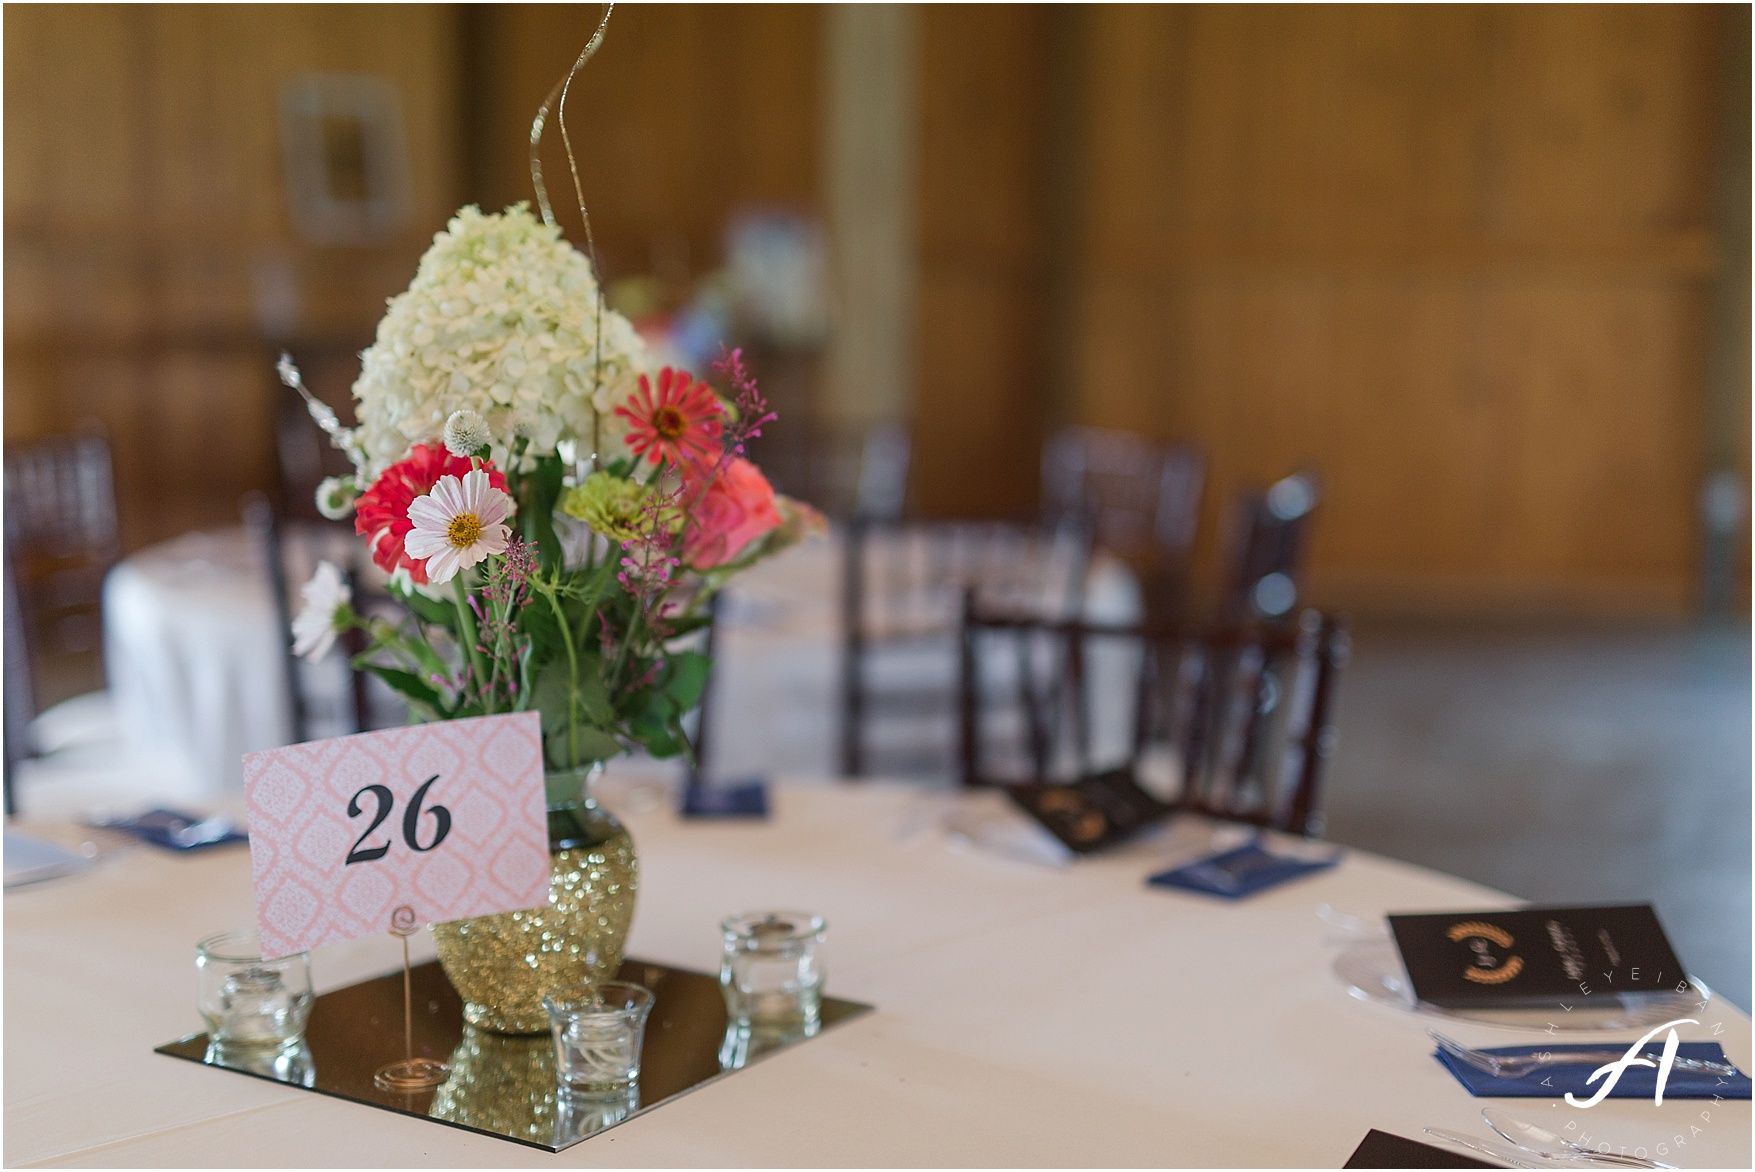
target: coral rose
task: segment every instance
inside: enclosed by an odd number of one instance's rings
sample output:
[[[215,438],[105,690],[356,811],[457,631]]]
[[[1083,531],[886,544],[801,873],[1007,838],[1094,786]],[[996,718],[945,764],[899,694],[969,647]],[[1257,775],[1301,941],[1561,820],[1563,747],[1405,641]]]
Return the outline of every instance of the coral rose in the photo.
[[[747,459],[733,458],[713,477],[703,493],[696,487],[685,493],[685,500],[694,499],[684,536],[684,551],[687,562],[697,570],[713,568],[732,561],[749,543],[779,526],[783,519],[777,507],[774,490],[759,469]]]

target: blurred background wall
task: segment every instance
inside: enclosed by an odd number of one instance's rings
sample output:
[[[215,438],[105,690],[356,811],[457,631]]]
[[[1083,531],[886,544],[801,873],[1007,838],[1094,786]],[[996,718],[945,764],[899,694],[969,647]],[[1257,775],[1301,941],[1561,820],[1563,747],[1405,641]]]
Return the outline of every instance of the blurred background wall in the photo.
[[[1728,470],[1731,508],[1745,500],[1749,469],[1748,11],[1734,6],[849,7],[632,5],[620,9],[567,107],[604,277],[653,313],[676,307],[726,260],[726,227],[745,208],[784,209],[823,224],[833,278],[826,338],[754,349],[786,424],[822,451],[881,418],[905,419],[914,433],[913,507],[928,515],[997,515],[1031,508],[1044,431],[1078,421],[1205,443],[1212,456],[1206,543],[1233,488],[1311,466],[1326,490],[1308,569],[1312,601],[1370,612],[1682,615],[1696,606],[1705,558],[1700,493],[1714,470]],[[525,158],[530,116],[596,24],[596,6],[42,6],[5,9],[5,434],[9,444],[99,420],[113,440],[127,549],[203,524],[234,523],[239,492],[275,486],[273,353],[290,344],[326,397],[341,403],[385,298],[403,288],[425,243],[462,201],[496,208],[531,195]],[[395,134],[402,185],[367,230],[326,234],[299,211],[288,145],[288,88],[336,77],[377,79],[378,116]],[[329,182],[370,184],[356,126],[322,124]],[[544,164],[562,224],[582,242],[557,135]],[[1747,610],[1746,523],[1733,525],[1734,607]],[[803,482],[776,453],[776,478]]]

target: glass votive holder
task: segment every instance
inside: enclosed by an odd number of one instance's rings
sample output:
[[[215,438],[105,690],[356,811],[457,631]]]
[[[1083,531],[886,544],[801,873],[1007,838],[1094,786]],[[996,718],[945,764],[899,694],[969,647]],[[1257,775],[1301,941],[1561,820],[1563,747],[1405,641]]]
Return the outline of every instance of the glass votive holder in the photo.
[[[766,1054],[783,1048],[797,1041],[813,1037],[820,1031],[820,1021],[812,1020],[801,1025],[779,1026],[754,1025],[733,1021],[728,1024],[719,1055],[720,1068],[727,1071],[741,1069]]]
[[[301,1039],[282,1049],[228,1047],[210,1041],[204,1059],[207,1063],[254,1074],[266,1078],[308,1088],[314,1086],[316,1073],[313,1056],[307,1044]]]
[[[767,912],[733,916],[722,922],[723,952],[720,982],[731,1024],[802,1033],[819,1021],[824,972],[821,950],[827,927],[821,916],[800,912]]]
[[[550,1021],[556,1053],[557,1086],[564,1093],[576,1096],[621,1096],[634,1087],[639,1076],[645,1025],[655,996],[645,987],[628,982],[605,981],[560,987],[547,992],[541,1001]]]
[[[302,1039],[313,1002],[308,952],[277,958],[263,958],[255,929],[240,929],[213,934],[197,942],[198,1008],[208,1027],[210,1043],[228,1051],[280,1051],[296,1046]]]
[[[637,1085],[624,1091],[588,1095],[560,1094],[556,1098],[554,1124],[554,1143],[558,1146],[572,1143],[625,1120],[639,1109],[639,1091]]]

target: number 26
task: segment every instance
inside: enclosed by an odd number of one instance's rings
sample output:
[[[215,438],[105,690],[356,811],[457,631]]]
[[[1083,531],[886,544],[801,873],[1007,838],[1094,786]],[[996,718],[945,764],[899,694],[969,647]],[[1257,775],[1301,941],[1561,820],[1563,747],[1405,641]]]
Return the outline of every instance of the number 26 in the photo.
[[[376,801],[376,814],[347,855],[344,865],[374,861],[385,856],[392,844],[388,841],[372,847],[362,846],[392,812],[395,799],[389,788],[381,784],[373,784],[364,787],[353,795],[346,809],[351,820],[364,814],[363,798],[370,794]],[[439,778],[434,774],[414,792],[402,820],[403,839],[409,848],[417,852],[431,851],[447,837],[452,824],[450,810],[436,803],[426,810],[434,817],[435,829],[432,841],[423,846],[418,840],[419,821],[427,791]]]

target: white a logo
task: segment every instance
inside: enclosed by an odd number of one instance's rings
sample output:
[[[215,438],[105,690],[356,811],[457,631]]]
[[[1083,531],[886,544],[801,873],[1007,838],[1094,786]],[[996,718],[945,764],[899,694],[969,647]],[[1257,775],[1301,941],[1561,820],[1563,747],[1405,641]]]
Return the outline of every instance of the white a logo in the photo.
[[[1682,1024],[1698,1024],[1697,1019],[1677,1019],[1654,1028],[1634,1043],[1620,1059],[1600,1067],[1587,1078],[1587,1086],[1608,1075],[1602,1085],[1588,1101],[1580,1101],[1569,1091],[1564,1096],[1566,1103],[1577,1107],[1586,1108],[1594,1106],[1610,1093],[1625,1070],[1633,1066],[1657,1067],[1655,1104],[1662,1106],[1664,1090],[1679,1046],[1679,1038],[1673,1027]],[[1648,1041],[1664,1030],[1669,1030],[1660,1058],[1655,1062],[1639,1053]]]

